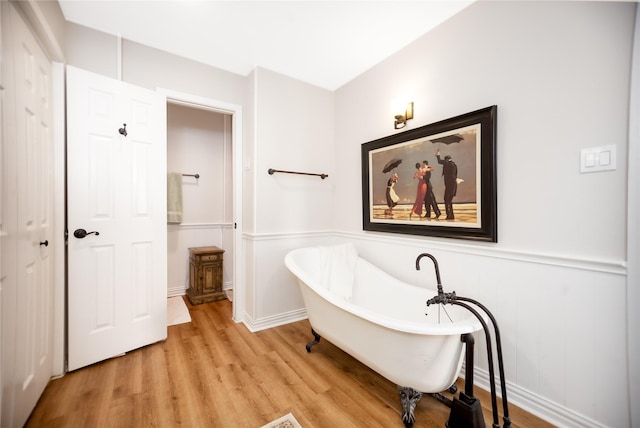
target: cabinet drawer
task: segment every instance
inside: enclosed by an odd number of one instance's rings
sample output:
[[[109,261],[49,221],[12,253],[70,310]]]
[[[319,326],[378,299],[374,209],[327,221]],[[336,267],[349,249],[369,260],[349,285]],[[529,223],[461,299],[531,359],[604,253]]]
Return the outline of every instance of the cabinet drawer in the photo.
[[[206,262],[215,261],[221,260],[221,255],[217,254],[202,254],[204,255],[199,255],[195,256],[196,261],[202,262]]]

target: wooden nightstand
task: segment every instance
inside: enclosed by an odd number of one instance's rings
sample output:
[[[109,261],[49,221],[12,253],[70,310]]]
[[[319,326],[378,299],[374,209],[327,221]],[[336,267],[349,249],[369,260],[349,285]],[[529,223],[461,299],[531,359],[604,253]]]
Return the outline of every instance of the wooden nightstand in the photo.
[[[224,250],[214,246],[207,247],[197,247],[189,248],[190,274],[190,278],[189,287],[187,291],[187,296],[193,305],[220,300],[226,298],[225,294],[222,288],[223,282],[223,256]]]

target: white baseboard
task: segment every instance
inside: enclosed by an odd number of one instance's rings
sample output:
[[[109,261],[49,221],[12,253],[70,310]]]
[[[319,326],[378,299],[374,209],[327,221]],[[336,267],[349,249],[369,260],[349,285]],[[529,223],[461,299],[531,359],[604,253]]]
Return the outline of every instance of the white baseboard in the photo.
[[[173,287],[168,287],[167,292],[167,297],[172,297],[185,295],[187,291],[187,289],[182,286],[175,286]],[[233,288],[233,282],[231,281],[227,281],[223,283],[223,290],[232,290]]]
[[[605,426],[587,417],[549,400],[539,395],[507,381],[506,384],[508,404],[513,404],[526,411],[543,419],[548,422],[560,427],[575,428],[605,428]],[[474,385],[486,391],[491,391],[488,371],[477,367],[474,367]],[[496,371],[495,381],[496,395],[501,398],[500,380],[499,375]],[[502,407],[497,410],[502,414]],[[511,414],[512,422],[518,423],[514,420]]]
[[[185,295],[187,290],[183,287],[180,286],[176,287],[169,287],[167,291],[167,297],[172,297]]]
[[[303,308],[285,313],[253,320],[247,313],[244,313],[243,322],[248,329],[252,332],[255,332],[299,321],[308,318],[306,308]]]

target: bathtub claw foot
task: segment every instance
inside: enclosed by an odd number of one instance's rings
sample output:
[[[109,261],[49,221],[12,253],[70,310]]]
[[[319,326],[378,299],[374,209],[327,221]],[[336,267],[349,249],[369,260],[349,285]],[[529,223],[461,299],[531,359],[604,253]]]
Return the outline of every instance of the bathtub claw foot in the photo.
[[[422,393],[412,388],[406,387],[402,387],[398,386],[398,390],[400,397],[402,408],[402,419],[404,424],[406,428],[410,428],[414,425],[415,421],[414,411],[416,406],[418,402],[422,397]]]
[[[306,347],[307,352],[310,353],[313,346],[319,343],[321,336],[316,333],[313,329],[311,329],[312,335],[313,335],[315,339],[307,344]]]

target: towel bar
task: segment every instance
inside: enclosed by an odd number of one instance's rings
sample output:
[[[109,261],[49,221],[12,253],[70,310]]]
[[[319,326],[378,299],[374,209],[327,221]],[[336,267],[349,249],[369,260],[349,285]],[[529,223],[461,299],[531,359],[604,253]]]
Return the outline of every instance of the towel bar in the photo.
[[[269,174],[272,175],[277,172],[280,173],[296,174],[301,175],[319,176],[322,180],[328,177],[328,175],[323,173],[322,174],[312,173],[298,172],[292,171],[278,170],[270,168],[268,171]]]

